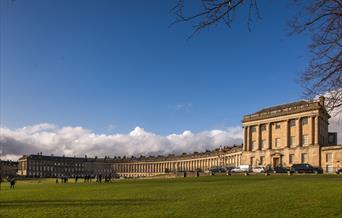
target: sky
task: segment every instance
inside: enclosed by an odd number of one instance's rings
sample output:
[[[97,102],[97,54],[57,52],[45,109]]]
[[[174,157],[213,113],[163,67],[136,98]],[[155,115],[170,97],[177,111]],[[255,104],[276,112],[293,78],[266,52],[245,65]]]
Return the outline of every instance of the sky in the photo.
[[[303,99],[303,90],[299,81],[300,73],[306,68],[310,55],[307,48],[310,39],[308,35],[289,36],[288,23],[297,10],[287,1],[262,0],[259,4],[262,19],[254,21],[250,32],[243,13],[237,15],[231,29],[221,24],[190,38],[193,23],[181,23],[170,25],[176,18],[171,9],[176,5],[177,0],[161,1],[60,0],[2,0],[0,4],[0,135],[2,139],[2,153],[11,157],[25,153],[44,151],[58,154],[77,155],[89,154],[98,155],[129,155],[166,153],[209,149],[224,144],[241,143],[241,117],[266,107]],[[189,12],[197,6],[190,4]]]

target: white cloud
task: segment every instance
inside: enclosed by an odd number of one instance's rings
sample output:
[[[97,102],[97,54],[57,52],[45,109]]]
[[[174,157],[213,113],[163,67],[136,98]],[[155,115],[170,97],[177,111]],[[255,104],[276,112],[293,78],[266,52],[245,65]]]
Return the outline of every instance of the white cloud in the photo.
[[[89,130],[82,127],[59,127],[53,124],[44,123],[17,129],[11,129],[3,127],[0,128],[0,141],[3,151],[2,158],[11,159],[17,159],[20,155],[41,152],[48,154],[74,156],[82,156],[86,154],[89,156],[111,156],[152,155],[187,152],[202,151],[215,148],[221,145],[227,145],[240,144],[242,141],[242,129],[240,126],[218,130],[205,131],[197,133],[193,133],[188,130],[180,134],[173,134],[166,136],[159,135],[145,131],[142,127],[137,127],[128,134],[96,134]]]
[[[337,113],[339,114],[333,113],[331,113],[331,118],[329,120],[329,132],[337,132],[338,138],[338,144],[342,144],[342,113]]]
[[[178,104],[177,104],[175,108],[176,108],[177,111],[183,110],[187,111],[190,110],[191,106],[192,108],[192,103],[180,103]]]

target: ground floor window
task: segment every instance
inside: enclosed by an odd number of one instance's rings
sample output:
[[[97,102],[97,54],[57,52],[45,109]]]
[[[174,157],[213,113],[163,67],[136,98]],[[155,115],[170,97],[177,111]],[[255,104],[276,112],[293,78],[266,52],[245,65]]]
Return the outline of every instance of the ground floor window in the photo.
[[[302,153],[301,156],[301,163],[307,163],[308,161],[308,157],[307,153]]]
[[[250,159],[250,165],[253,166],[254,166],[254,159],[256,158],[252,157]]]
[[[264,165],[264,156],[260,156],[260,160],[259,165]]]
[[[332,153],[327,153],[326,156],[326,161],[327,163],[331,163],[332,161]]]
[[[294,162],[294,154],[290,154],[289,157],[289,164],[293,164]]]

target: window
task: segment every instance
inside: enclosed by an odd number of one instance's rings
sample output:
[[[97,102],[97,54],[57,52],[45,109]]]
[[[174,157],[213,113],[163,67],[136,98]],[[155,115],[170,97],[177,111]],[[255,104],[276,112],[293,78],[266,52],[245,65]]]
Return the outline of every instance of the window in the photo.
[[[250,160],[250,165],[253,166],[254,166],[254,162],[255,158],[253,157],[251,157]]]
[[[255,150],[257,148],[257,144],[256,141],[252,141],[252,150]]]
[[[256,126],[252,126],[251,129],[252,134],[254,132],[256,132]]]
[[[275,138],[275,148],[279,148],[280,146],[280,138]]]
[[[302,125],[304,125],[308,124],[308,118],[306,116],[304,119],[303,117],[301,121]]]
[[[263,165],[264,163],[264,156],[260,156],[260,160],[259,165]]]
[[[289,164],[293,164],[294,162],[294,156],[295,158],[294,154],[290,154],[289,157]]]
[[[331,163],[332,161],[332,153],[327,153],[326,156],[326,162]]]
[[[290,127],[295,127],[296,125],[296,121],[294,120],[290,120]]]
[[[302,137],[303,141],[303,145],[308,145],[309,143],[308,139],[308,135],[303,135]]]
[[[305,153],[301,154],[301,163],[307,163],[308,157],[306,156],[309,156]]]
[[[262,142],[262,146],[263,148],[267,148],[267,144],[265,139],[262,139],[261,144]]]
[[[266,125],[264,124],[263,123],[260,127],[261,131],[266,131]]]
[[[336,135],[333,133],[329,133],[328,138],[328,143],[331,144],[336,144]]]
[[[291,136],[290,139],[290,146],[295,146],[296,142],[296,137],[295,136]]]
[[[280,123],[276,123],[275,125],[275,129],[280,129],[281,128],[281,124]]]

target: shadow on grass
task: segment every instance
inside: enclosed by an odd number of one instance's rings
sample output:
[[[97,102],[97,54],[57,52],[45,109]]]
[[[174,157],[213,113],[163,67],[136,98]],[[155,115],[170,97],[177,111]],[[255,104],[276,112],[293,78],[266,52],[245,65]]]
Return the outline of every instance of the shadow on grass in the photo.
[[[161,201],[161,199],[156,200],[146,199],[129,199],[107,200],[79,200],[75,199],[77,200],[33,200],[35,201],[30,200],[26,201],[22,200],[10,201],[4,201],[0,202],[0,207],[38,207],[61,206],[135,206],[133,205],[139,206],[143,205],[145,206],[151,204],[151,205]]]

